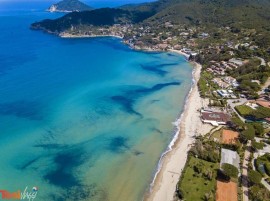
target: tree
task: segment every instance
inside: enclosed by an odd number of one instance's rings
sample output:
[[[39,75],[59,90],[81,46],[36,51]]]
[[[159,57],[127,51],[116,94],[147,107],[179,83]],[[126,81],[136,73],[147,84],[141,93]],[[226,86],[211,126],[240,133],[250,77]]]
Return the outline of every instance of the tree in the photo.
[[[263,149],[264,145],[264,143],[262,142],[257,142],[254,140],[253,139],[251,146],[252,144],[252,147],[255,151]]]
[[[268,108],[263,107],[259,106],[256,110],[253,110],[252,114],[251,112],[251,116],[253,116],[253,118],[258,119],[263,119],[270,116],[270,109]]]
[[[205,201],[208,201],[213,199],[213,195],[211,191],[207,193],[205,193],[204,198]]]
[[[242,132],[241,137],[242,138],[247,141],[248,140],[253,140],[255,136],[255,130],[253,126],[249,124],[247,124],[246,127],[246,129]]]
[[[211,181],[213,177],[213,173],[211,169],[209,167],[204,173],[204,175],[207,179]]]
[[[178,198],[183,199],[184,197],[184,192],[178,185],[177,194]]]
[[[250,92],[250,96],[249,97],[253,99],[257,100],[259,97],[258,93],[254,92]]]
[[[234,115],[231,119],[230,125],[229,126],[234,129],[240,131],[238,130],[242,130],[245,124],[244,124],[240,118],[236,115]]]
[[[255,134],[258,136],[262,136],[264,133],[264,128],[262,124],[263,123],[259,123],[255,122],[257,123],[252,123],[253,126],[255,130]]]
[[[238,176],[238,169],[234,166],[230,164],[226,163],[223,163],[222,166],[222,168],[221,168],[224,174],[230,178],[237,178]]]
[[[267,175],[270,176],[270,164],[268,160],[264,165],[265,169]]]
[[[248,180],[253,184],[259,184],[261,181],[262,177],[260,173],[256,171],[252,170],[248,172]]]
[[[250,200],[263,201],[269,200],[270,196],[270,192],[263,186],[260,183],[259,185],[255,185],[251,187],[249,193],[250,191],[249,198]]]
[[[193,166],[194,173],[195,172],[199,174],[202,172],[203,172],[203,167],[199,164],[197,164]]]

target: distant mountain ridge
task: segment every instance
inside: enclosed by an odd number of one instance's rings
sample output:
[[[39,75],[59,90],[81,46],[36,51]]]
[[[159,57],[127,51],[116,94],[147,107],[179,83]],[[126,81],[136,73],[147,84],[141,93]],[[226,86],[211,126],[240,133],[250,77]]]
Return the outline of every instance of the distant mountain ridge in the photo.
[[[199,25],[216,26],[223,26],[242,27],[253,28],[255,24],[257,28],[270,29],[270,0],[201,0],[160,0],[154,2],[122,6],[117,9],[113,8],[101,9],[97,9],[90,11],[85,11],[83,14],[77,13],[68,14],[60,18],[53,20],[46,20],[32,24],[31,28],[44,30],[57,33],[78,25],[90,25],[97,26],[110,25],[113,23],[144,23],[155,26],[157,24],[169,21],[175,24]]]
[[[158,23],[169,21],[176,24],[190,24],[197,25],[202,24],[228,26],[232,26],[251,27],[255,24],[261,27],[266,27],[270,28],[270,0],[161,0],[154,2],[141,4],[134,6],[130,5],[124,6],[122,8],[130,11],[134,10],[149,11],[156,13],[149,18],[145,20],[145,22],[154,23],[160,24]]]
[[[84,11],[89,10],[87,11],[93,10],[93,8],[85,4],[78,0],[63,0],[58,3],[51,5],[47,10],[47,11],[52,12],[69,12],[80,11]]]

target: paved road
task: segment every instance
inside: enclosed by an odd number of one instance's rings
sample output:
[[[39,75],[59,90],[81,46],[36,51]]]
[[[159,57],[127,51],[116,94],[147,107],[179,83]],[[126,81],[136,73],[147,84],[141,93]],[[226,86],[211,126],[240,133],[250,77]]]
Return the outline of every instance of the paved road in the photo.
[[[259,65],[266,66],[266,63],[264,59],[260,57],[255,57],[261,60],[261,64]]]
[[[248,165],[250,157],[250,149],[251,141],[248,141],[248,143],[244,154],[244,158],[242,168],[242,183],[243,197],[243,201],[249,201],[248,196],[248,176],[247,178],[248,174]]]
[[[258,94],[260,95],[264,93],[264,89],[266,89],[270,84],[270,76],[262,87],[261,89],[263,89],[259,91]]]
[[[259,157],[259,153],[257,152],[253,154],[255,155],[254,156],[252,162],[253,170],[256,170],[254,161]],[[262,178],[261,182],[270,192],[270,186],[265,180],[265,178]],[[266,153],[270,153],[269,148],[270,150],[270,146],[268,145],[265,147],[264,147],[263,151]],[[258,142],[259,142],[265,138],[254,137],[256,138],[254,139]]]
[[[244,123],[245,121],[245,119],[239,115],[235,109],[235,106],[242,105],[246,102],[247,102],[247,99],[246,98],[242,98],[238,99],[239,101],[240,102],[232,103],[237,100],[232,99],[227,101],[228,105],[230,105],[230,106],[232,109]]]
[[[266,182],[264,178],[261,180],[261,182],[270,192],[270,185]]]

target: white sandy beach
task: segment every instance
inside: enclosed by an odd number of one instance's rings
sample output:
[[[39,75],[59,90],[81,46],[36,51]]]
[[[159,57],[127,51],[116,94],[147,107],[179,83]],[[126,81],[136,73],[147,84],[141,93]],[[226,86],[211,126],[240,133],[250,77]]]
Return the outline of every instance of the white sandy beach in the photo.
[[[113,37],[121,39],[123,39],[123,37],[116,35],[90,35],[78,34],[80,35],[76,34],[77,35],[68,33],[65,32],[63,32],[58,35],[62,38],[90,38],[105,37]]]
[[[151,201],[170,201],[174,200],[174,197],[177,183],[181,174],[183,168],[184,168],[187,157],[188,151],[194,141],[194,136],[201,134],[204,134],[210,131],[213,127],[207,124],[203,124],[200,119],[199,111],[198,110],[202,107],[207,105],[201,97],[200,99],[197,83],[200,77],[201,65],[195,63],[194,66],[193,76],[194,78],[194,84],[191,92],[186,102],[185,110],[184,111],[180,123],[180,131],[179,136],[173,147],[171,151],[164,156],[162,163],[162,167],[156,178],[154,182],[150,193],[146,194],[144,200]],[[178,51],[173,51],[181,54],[183,53]]]

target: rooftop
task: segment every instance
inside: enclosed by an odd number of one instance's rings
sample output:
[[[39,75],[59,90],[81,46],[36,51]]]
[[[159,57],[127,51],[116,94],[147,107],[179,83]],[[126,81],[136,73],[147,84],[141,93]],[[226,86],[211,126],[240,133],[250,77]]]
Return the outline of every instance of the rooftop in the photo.
[[[243,65],[243,61],[239,59],[233,58],[228,61],[230,62],[240,66]]]
[[[228,122],[230,118],[229,115],[226,114],[221,112],[207,112],[203,111],[202,114],[202,119],[208,121],[213,121],[222,122],[226,122],[224,123]]]
[[[240,166],[239,168],[240,159],[238,154],[237,153],[237,152],[227,149],[221,149],[221,160],[220,164],[222,167],[222,164],[227,163],[232,165],[238,168],[239,170]]]
[[[270,101],[262,100],[257,100],[256,103],[261,106],[264,107],[270,108]]]

